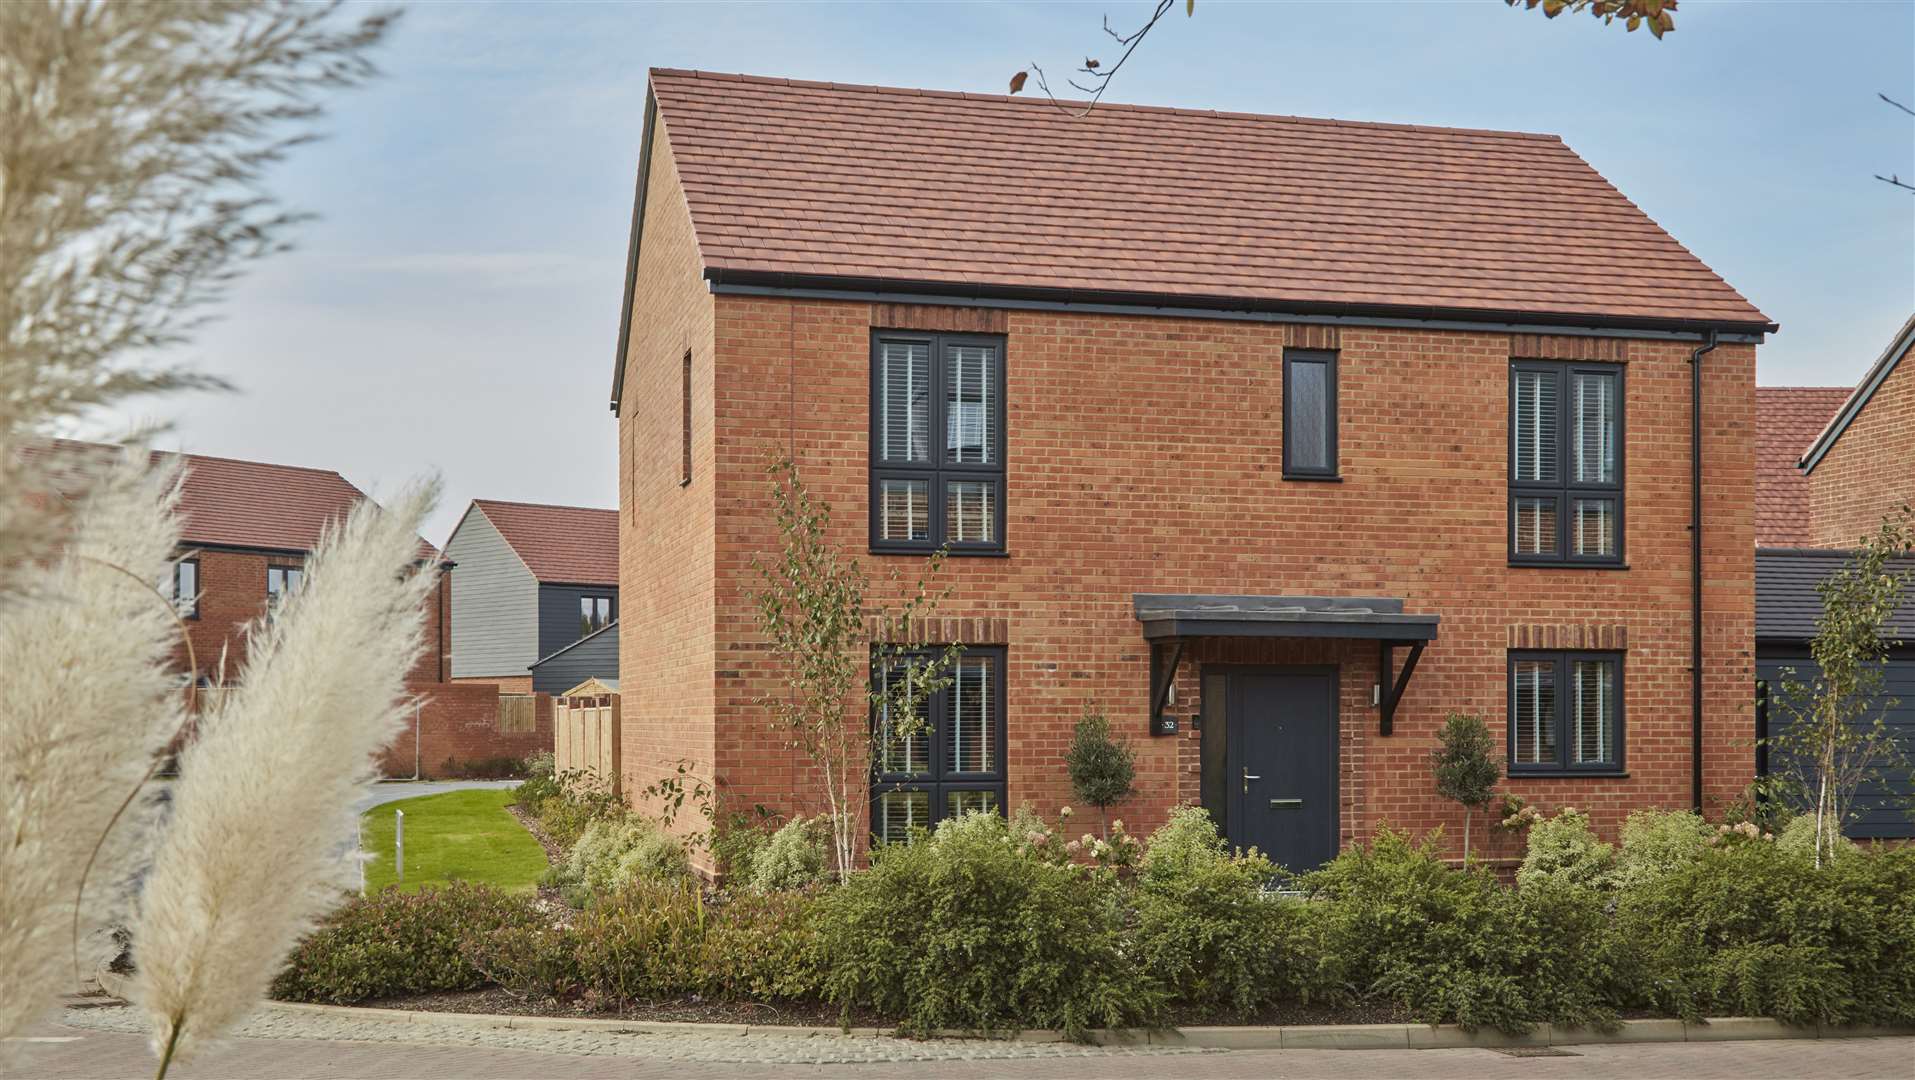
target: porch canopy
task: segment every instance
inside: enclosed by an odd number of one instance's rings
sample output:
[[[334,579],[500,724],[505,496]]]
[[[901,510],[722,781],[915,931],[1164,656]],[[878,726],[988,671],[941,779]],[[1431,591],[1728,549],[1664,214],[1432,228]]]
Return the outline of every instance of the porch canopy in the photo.
[[[1380,734],[1392,732],[1394,712],[1426,644],[1437,637],[1439,615],[1405,613],[1402,598],[1242,595],[1133,594],[1134,611],[1152,648],[1152,732],[1171,735],[1176,729],[1176,721],[1161,715],[1187,640],[1210,637],[1329,638],[1379,641],[1380,677],[1377,694]],[[1393,672],[1394,650],[1400,646],[1409,648],[1401,674]]]

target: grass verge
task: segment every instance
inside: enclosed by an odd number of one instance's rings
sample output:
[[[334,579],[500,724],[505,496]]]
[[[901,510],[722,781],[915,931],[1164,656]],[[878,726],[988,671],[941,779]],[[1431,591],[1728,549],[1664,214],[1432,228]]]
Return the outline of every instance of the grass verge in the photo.
[[[515,892],[532,891],[547,864],[543,848],[505,808],[514,795],[510,789],[473,789],[420,797],[385,804],[367,811],[361,818],[362,847],[373,856],[365,868],[367,892],[375,892],[398,881],[394,863],[395,810],[405,812],[405,871],[402,890],[413,893],[423,886],[456,880],[487,884]]]

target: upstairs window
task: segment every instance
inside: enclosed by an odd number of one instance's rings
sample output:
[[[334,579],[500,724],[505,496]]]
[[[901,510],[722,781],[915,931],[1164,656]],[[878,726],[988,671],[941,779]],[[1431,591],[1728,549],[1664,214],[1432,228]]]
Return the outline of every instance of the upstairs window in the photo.
[[[267,586],[269,606],[276,606],[300,586],[303,579],[303,569],[295,566],[269,566],[267,573]]]
[[[946,544],[952,553],[1001,553],[1004,549],[1004,339],[995,337],[886,332],[874,335],[870,453],[870,547],[877,552],[930,551]]]
[[[200,593],[199,580],[200,563],[197,558],[178,559],[172,566],[171,598],[175,607],[183,618],[199,618],[198,602]]]
[[[909,735],[895,734],[887,710],[881,706],[872,719],[877,736],[873,778],[871,818],[874,841],[897,842],[908,839],[915,829],[930,829],[940,820],[973,810],[1003,813],[1005,798],[1003,648],[971,648],[960,654],[949,671],[950,685],[925,699],[919,727]],[[886,672],[873,673],[877,679],[902,678],[908,659]]]
[[[1623,473],[1623,371],[1615,366],[1519,361],[1511,367],[1510,425],[1509,556],[1512,563],[1532,565],[1619,565],[1623,562],[1624,516]]]
[[[1510,654],[1509,671],[1510,700],[1509,765],[1510,774],[1541,773],[1620,772],[1623,761],[1622,657],[1616,653],[1556,652],[1523,652]]]
[[[1286,349],[1283,355],[1283,476],[1287,479],[1338,479],[1336,353],[1330,351]]]
[[[580,621],[579,636],[582,638],[606,627],[615,617],[615,607],[614,598],[610,596],[588,595],[580,597]]]

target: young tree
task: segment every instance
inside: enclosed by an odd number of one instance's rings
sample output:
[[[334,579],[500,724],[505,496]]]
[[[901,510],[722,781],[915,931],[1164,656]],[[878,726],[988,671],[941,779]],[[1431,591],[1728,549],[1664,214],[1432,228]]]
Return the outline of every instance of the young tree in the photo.
[[[1108,809],[1133,794],[1135,773],[1134,752],[1127,742],[1113,738],[1108,720],[1087,706],[1084,715],[1075,725],[1073,739],[1064,759],[1076,798],[1098,808],[1102,835],[1109,838]]]
[[[775,564],[755,563],[764,586],[754,594],[762,628],[784,670],[786,689],[760,698],[778,730],[821,771],[836,871],[842,881],[853,870],[861,816],[872,770],[890,743],[923,733],[923,702],[949,684],[958,645],[931,652],[919,635],[922,622],[937,606],[928,586],[943,562],[943,551],[932,553],[920,578],[908,589],[894,572],[890,584],[904,596],[893,611],[875,607],[869,596],[869,581],[859,560],[843,556],[829,538],[830,506],[810,493],[793,462],[783,458],[768,465],[774,516],[782,544]]]
[[[1814,859],[1819,868],[1838,846],[1858,786],[1899,754],[1885,717],[1894,702],[1880,698],[1884,660],[1900,640],[1884,637],[1884,629],[1905,596],[1915,569],[1895,565],[1915,548],[1915,513],[1906,505],[1888,516],[1845,565],[1817,587],[1824,607],[1809,649],[1819,674],[1807,685],[1788,673],[1776,704],[1793,719],[1771,741],[1782,797],[1806,800],[1815,816]]]
[[[1469,858],[1472,819],[1475,811],[1490,801],[1501,775],[1493,740],[1485,723],[1477,716],[1451,712],[1439,733],[1440,746],[1431,753],[1436,790],[1443,797],[1462,804],[1465,809],[1464,858]]]
[[[261,185],[263,170],[313,133],[318,93],[369,77],[368,51],[386,32],[390,13],[344,19],[335,5],[263,0],[175,0],[166,4],[26,1],[0,5],[0,692],[0,837],[0,1046],[85,973],[101,931],[134,920],[139,1002],[152,1018],[161,1069],[250,1010],[290,946],[351,876],[351,804],[377,750],[398,728],[404,675],[418,651],[429,572],[419,572],[417,525],[432,495],[422,489],[385,512],[367,504],[320,546],[301,592],[250,635],[245,683],[202,712],[192,744],[163,822],[152,810],[152,773],[185,719],[172,652],[184,629],[158,582],[168,577],[178,535],[176,475],[137,450],[97,458],[44,452],[39,440],[54,425],[136,394],[220,386],[219,381],[150,359],[156,350],[183,342],[247,262],[282,249],[298,215],[279,207]]]

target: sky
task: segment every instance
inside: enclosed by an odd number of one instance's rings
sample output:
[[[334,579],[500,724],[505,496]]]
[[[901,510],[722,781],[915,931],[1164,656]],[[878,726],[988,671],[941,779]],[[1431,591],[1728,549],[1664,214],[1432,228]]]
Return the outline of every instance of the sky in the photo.
[[[441,544],[472,497],[615,507],[617,430],[607,407],[648,67],[677,67],[862,83],[1001,93],[1013,71],[1034,59],[1055,76],[1089,54],[1111,59],[1100,17],[1128,29],[1150,9],[1148,0],[1098,3],[413,4],[378,55],[383,78],[333,99],[326,137],[273,172],[271,189],[318,219],[300,230],[297,250],[255,267],[218,310],[219,319],[179,357],[232,380],[238,392],[147,401],[131,418],[173,425],[160,445],[195,452],[336,469],[377,497],[424,473],[441,475],[446,494],[424,535]],[[1201,2],[1191,18],[1176,12],[1153,32],[1110,86],[1108,101],[1365,120],[1554,132],[1783,328],[1759,352],[1759,380],[1766,384],[1853,384],[1915,305],[1915,197],[1873,179],[1874,172],[1915,178],[1915,121],[1876,99],[1880,91],[1915,106],[1915,0],[1737,3],[1682,0],[1677,32],[1660,41],[1582,16],[1551,20],[1489,0],[1255,3]]]

